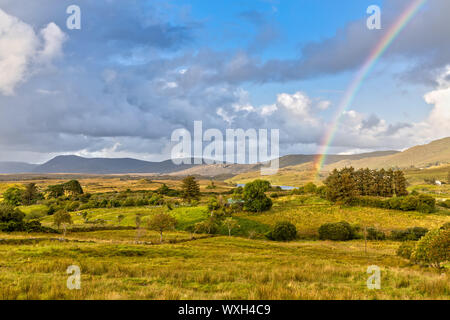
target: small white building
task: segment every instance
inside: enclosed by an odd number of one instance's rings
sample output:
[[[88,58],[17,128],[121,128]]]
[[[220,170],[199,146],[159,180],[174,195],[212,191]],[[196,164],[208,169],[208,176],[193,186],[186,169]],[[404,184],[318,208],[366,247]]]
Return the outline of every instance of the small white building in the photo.
[[[441,186],[442,184],[442,182],[437,180],[435,181],[435,185]]]

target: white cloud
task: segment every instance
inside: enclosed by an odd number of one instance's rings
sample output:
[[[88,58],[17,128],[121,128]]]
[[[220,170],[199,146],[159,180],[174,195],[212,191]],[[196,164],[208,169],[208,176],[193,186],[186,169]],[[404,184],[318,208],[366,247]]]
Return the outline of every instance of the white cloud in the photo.
[[[433,104],[434,106],[426,122],[429,126],[431,130],[431,134],[436,137],[449,136],[450,134],[450,66],[447,66],[446,70],[437,80],[439,85],[437,89],[426,94],[424,98],[428,104]]]
[[[45,28],[40,31],[40,34],[44,42],[44,46],[42,50],[37,54],[39,54],[39,58],[42,62],[46,63],[51,62],[54,58],[62,56],[62,48],[63,44],[67,38],[65,34],[55,23],[51,22]]]
[[[53,23],[48,24],[45,28],[40,31],[39,35],[36,34],[31,26],[13,16],[9,15],[0,9],[0,93],[4,95],[13,95],[17,85],[25,81],[42,64],[48,64],[56,57],[62,55],[62,45],[66,37],[59,27]]]

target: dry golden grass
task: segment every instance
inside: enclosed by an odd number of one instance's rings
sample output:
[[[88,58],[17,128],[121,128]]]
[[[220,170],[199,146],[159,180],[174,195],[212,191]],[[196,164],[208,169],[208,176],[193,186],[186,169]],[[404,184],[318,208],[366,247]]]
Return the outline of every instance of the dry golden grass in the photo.
[[[128,245],[53,243],[40,243],[36,245],[9,246],[0,244],[0,257],[2,272],[0,276],[0,299],[450,299],[449,274],[411,266],[404,260],[395,256],[396,242],[370,242],[368,253],[364,253],[363,241],[344,242],[303,242],[279,243],[223,237],[218,237],[179,244],[156,246]],[[64,272],[69,265],[80,265],[82,272],[81,290],[70,291],[65,287],[68,275]],[[381,268],[381,290],[370,290],[366,288],[367,266],[376,264]]]

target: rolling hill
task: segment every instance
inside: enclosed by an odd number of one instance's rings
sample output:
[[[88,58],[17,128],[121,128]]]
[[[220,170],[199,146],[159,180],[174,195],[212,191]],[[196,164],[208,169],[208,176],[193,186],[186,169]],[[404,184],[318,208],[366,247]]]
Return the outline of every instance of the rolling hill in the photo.
[[[425,145],[417,146],[413,147],[402,152],[378,152],[354,155],[351,156],[329,155],[325,162],[325,166],[319,176],[319,179],[323,179],[327,173],[335,168],[340,168],[352,166],[356,168],[364,168],[368,167],[373,169],[388,168],[410,169],[415,168],[419,169],[432,168],[437,166],[444,167],[450,163],[450,137],[438,140]],[[270,181],[273,185],[300,186],[310,181],[314,181],[320,183],[315,176],[313,169],[313,157],[309,162],[287,166],[280,165],[280,169],[277,174],[270,176],[261,176],[259,171],[255,170],[248,172],[239,174],[227,180],[227,182],[234,183],[245,183],[260,178]],[[285,156],[291,163],[295,163],[296,156]],[[306,157],[303,157],[299,158],[305,160],[310,156]],[[339,157],[347,157],[345,160]],[[437,175],[442,178],[443,174]],[[422,173],[426,175],[429,173]]]
[[[358,160],[348,159],[330,164],[324,167],[324,171],[329,171],[335,168],[339,168],[352,166],[355,168],[366,168],[377,169],[386,168],[384,169],[393,168],[405,169],[410,168],[428,168],[441,165],[450,164],[450,137],[448,137],[443,139],[437,140],[425,145],[421,145],[410,148],[402,152],[386,156],[366,158]]]

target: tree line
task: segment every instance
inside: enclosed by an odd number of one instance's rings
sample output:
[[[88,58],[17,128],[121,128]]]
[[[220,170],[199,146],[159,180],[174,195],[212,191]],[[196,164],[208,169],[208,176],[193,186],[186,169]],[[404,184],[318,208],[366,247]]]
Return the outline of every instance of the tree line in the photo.
[[[403,172],[399,170],[395,171],[391,169],[387,170],[383,169],[379,170],[363,169],[356,170],[352,167],[348,168],[344,168],[340,170],[334,169],[324,182],[326,189],[326,195],[328,199],[335,202],[339,201],[346,202],[359,196],[367,196],[390,197],[396,196],[399,197],[408,195],[407,186],[407,182]]]

